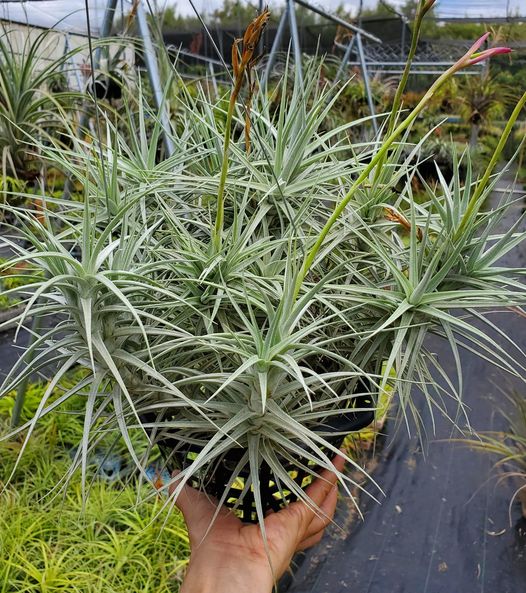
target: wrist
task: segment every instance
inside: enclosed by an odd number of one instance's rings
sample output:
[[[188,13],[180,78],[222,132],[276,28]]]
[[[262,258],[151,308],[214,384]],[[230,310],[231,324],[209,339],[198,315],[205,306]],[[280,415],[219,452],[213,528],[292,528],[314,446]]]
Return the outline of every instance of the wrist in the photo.
[[[271,593],[274,585],[274,579],[270,565],[266,559],[266,563],[259,560],[249,560],[245,558],[235,558],[226,551],[220,554],[192,554],[188,568],[181,588],[179,593],[231,593],[235,591],[239,593]]]

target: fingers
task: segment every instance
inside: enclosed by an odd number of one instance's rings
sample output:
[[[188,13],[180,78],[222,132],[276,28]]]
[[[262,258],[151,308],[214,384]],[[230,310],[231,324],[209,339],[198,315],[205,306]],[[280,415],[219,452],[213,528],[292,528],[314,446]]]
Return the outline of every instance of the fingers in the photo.
[[[343,454],[344,450],[342,449],[341,448],[342,454],[342,455],[337,455],[333,460],[333,464],[336,470],[341,473],[343,470],[345,466],[346,460]]]
[[[325,529],[331,522],[334,516],[337,502],[338,492],[337,487],[335,484],[320,506],[318,513],[313,518],[306,530],[302,540],[298,546],[296,551],[301,551],[311,547],[319,543],[323,536]]]
[[[317,537],[321,538],[324,529],[331,521],[335,511],[337,499],[337,489],[335,485],[339,474],[344,468],[345,459],[339,455],[333,461],[335,471],[323,470],[320,474],[307,488],[305,492],[312,499],[310,504],[300,501],[291,504],[277,513],[268,513],[267,520],[274,524],[288,524],[288,529],[298,533],[296,541],[302,545],[314,545]],[[175,501],[176,506],[180,509],[188,526],[190,533],[197,537],[200,532],[207,529],[215,516],[232,519],[233,517],[228,509],[221,509],[218,514],[217,501],[213,501],[203,492],[197,490],[186,484],[181,489]],[[176,471],[172,475],[174,479],[169,488],[169,494],[173,495],[178,488],[179,482],[177,477],[180,472]]]
[[[319,477],[310,484],[306,490],[306,494],[310,497],[311,501],[317,506],[320,507],[325,499],[336,483],[338,479],[337,473],[324,469],[319,475]],[[345,459],[339,455],[333,460],[334,469],[341,474],[345,463]]]
[[[323,530],[310,537],[304,540],[297,546],[296,551],[297,552],[303,551],[320,543],[323,537],[324,532]]]
[[[307,528],[305,534],[305,538],[310,537],[320,531],[323,531],[331,522],[334,516],[337,502],[338,492],[337,487],[335,484],[319,506],[319,508],[312,519]]]
[[[186,484],[179,493],[177,497],[174,501],[178,509],[182,512],[186,522],[188,525],[192,515],[192,497],[189,492],[193,491],[197,496],[199,493]],[[169,486],[168,492],[170,496],[173,495],[178,486],[178,481],[172,481]],[[172,473],[172,478],[176,478],[181,471],[177,470]]]
[[[211,519],[216,508],[214,504],[206,494],[197,490],[186,484],[185,484],[175,500],[175,504],[183,514],[184,518],[189,530],[208,517]],[[172,495],[178,486],[178,482],[176,481],[169,485],[169,494]],[[181,472],[177,470],[172,473],[173,479]]]
[[[336,473],[326,469],[321,472],[319,476],[306,488],[305,492],[309,497],[312,503],[307,503],[303,501],[294,502],[277,514],[288,515],[298,523],[299,541],[303,541],[307,537],[314,535],[317,531],[322,530],[330,523],[334,514],[337,500],[337,492],[336,483],[338,478]],[[343,469],[345,460],[342,456],[337,456],[333,463],[335,470],[340,473]]]

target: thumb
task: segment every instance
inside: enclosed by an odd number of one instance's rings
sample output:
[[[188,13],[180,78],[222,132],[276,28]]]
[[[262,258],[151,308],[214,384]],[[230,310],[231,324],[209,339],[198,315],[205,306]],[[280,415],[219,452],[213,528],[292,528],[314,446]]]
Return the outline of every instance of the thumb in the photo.
[[[186,483],[180,491],[174,501],[175,504],[182,513],[189,530],[196,530],[198,526],[212,517],[216,507],[205,493],[193,488]],[[175,470],[172,474],[172,479],[168,492],[172,496],[178,487],[178,483],[177,476],[181,473],[180,470]]]

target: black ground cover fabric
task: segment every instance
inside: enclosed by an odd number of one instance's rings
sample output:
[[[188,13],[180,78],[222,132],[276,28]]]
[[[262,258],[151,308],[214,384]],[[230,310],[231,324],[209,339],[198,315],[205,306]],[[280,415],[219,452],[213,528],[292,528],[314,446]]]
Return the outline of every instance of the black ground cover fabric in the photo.
[[[354,520],[348,528],[348,502],[341,501],[338,521],[344,530],[331,529],[320,546],[309,552],[296,572],[288,593],[518,593],[526,591],[526,528],[517,503],[508,508],[514,489],[509,483],[500,485],[490,476],[494,459],[447,439],[459,436],[444,419],[438,420],[435,435],[422,398],[421,410],[429,439],[423,452],[416,435],[409,436],[403,426],[394,434],[388,434],[374,476],[387,495],[380,505],[364,496],[360,502],[365,521]],[[465,401],[470,408],[470,422],[477,431],[506,429],[506,422],[498,410],[505,400],[499,389],[510,390],[514,387],[526,395],[526,384],[510,380],[505,373],[493,368],[468,353],[464,353]],[[526,350],[526,319],[510,311],[493,317],[505,331]],[[526,244],[507,256],[506,265],[526,268]],[[429,343],[431,350],[447,361],[447,350],[438,338]],[[526,204],[519,203],[502,226],[509,228]],[[502,196],[496,191],[491,200],[495,206]],[[499,186],[507,184],[502,179]]]

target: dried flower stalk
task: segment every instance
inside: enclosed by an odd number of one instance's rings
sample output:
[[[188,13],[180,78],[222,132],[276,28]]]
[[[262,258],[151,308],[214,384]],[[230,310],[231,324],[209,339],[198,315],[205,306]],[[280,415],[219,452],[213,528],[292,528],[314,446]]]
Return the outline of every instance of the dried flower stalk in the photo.
[[[391,207],[385,207],[384,209],[385,217],[390,221],[395,222],[403,226],[406,230],[411,231],[412,226],[409,220],[402,214],[393,208]],[[418,240],[421,241],[423,240],[423,233],[421,228],[417,226],[416,229],[416,235]]]
[[[249,90],[249,97],[246,104],[245,115],[245,133],[247,153],[250,148],[250,108],[254,92],[256,87],[252,77],[252,71],[259,58],[255,53],[261,37],[262,33],[270,18],[270,13],[267,7],[248,26],[243,37],[235,40],[232,49],[232,58],[234,87],[230,96],[229,107],[227,115],[221,176],[218,191],[218,205],[213,237],[213,242],[216,250],[220,250],[224,218],[224,192],[228,168],[228,153],[231,137],[231,129],[233,114],[238,97],[244,82],[248,80]]]

